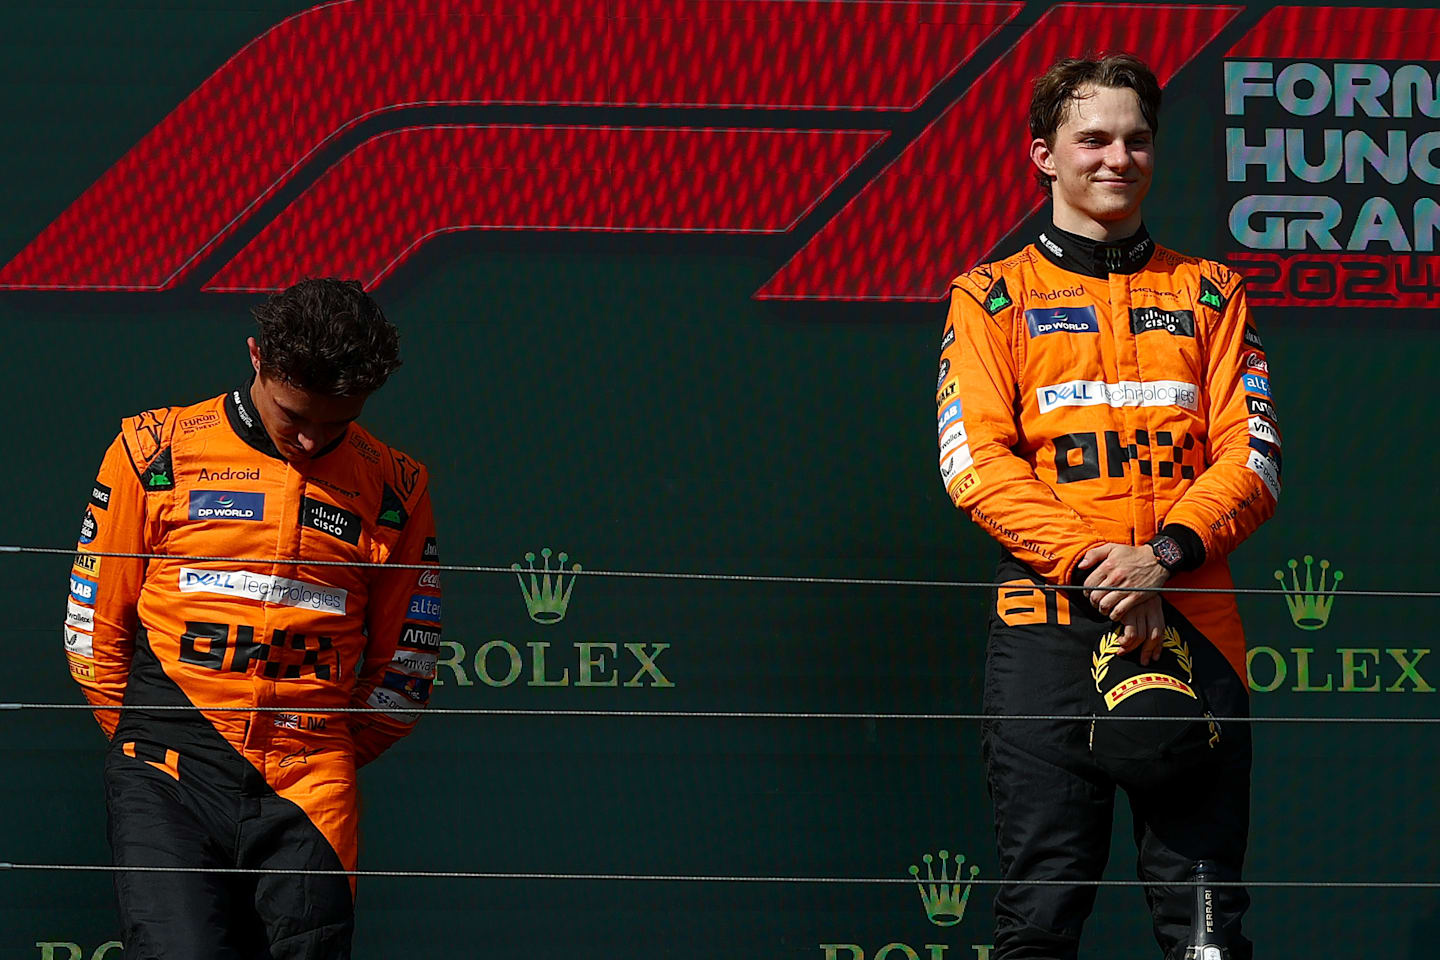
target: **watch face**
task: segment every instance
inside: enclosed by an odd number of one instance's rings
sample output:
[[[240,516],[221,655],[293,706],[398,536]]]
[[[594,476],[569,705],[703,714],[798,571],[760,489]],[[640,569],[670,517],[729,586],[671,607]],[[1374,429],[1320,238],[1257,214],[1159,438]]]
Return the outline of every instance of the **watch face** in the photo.
[[[1161,564],[1168,568],[1173,568],[1179,565],[1183,560],[1183,553],[1178,543],[1169,537],[1161,537],[1152,542],[1152,548]]]

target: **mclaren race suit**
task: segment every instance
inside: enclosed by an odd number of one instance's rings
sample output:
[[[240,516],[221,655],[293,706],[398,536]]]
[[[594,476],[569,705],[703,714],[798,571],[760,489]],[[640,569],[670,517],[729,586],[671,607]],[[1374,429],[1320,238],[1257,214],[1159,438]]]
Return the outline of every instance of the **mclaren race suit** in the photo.
[[[428,700],[440,638],[441,606],[438,571],[321,565],[322,561],[415,564],[438,562],[426,471],[418,462],[379,442],[355,423],[328,449],[298,467],[279,457],[253,405],[247,386],[193,406],[152,410],[128,419],[106,453],[85,514],[71,581],[65,637],[71,671],[94,706],[195,706],[199,711],[97,711],[95,715],[112,742],[105,767],[111,843],[117,864],[354,870],[357,860],[357,769],[409,732]],[[127,957],[348,957],[354,886],[343,877],[233,877],[203,874],[120,873],[117,878]],[[166,554],[178,559],[132,559],[93,556],[105,552]],[[233,916],[253,916],[253,930],[231,930]],[[327,712],[334,707],[377,707],[365,715]],[[285,708],[266,712],[225,712],[236,707]]]
[[[1091,656],[1101,635],[1114,627],[1078,593],[1036,590],[1035,583],[1083,584],[1080,560],[1090,548],[1104,543],[1145,544],[1162,532],[1182,546],[1186,561],[1166,586],[1229,588],[1228,554],[1273,513],[1280,491],[1280,441],[1263,344],[1251,321],[1239,276],[1222,265],[1157,247],[1144,230],[1118,244],[1098,244],[1051,227],[1016,255],[956,277],[942,343],[937,399],[941,475],[951,500],[1005,548],[987,650],[986,714],[1090,714]],[[1087,752],[1087,724],[988,721],[982,734],[1003,873],[1013,879],[1098,879],[1108,851],[1114,783],[1098,772]],[[1238,723],[1224,725],[1223,762],[1207,774],[1213,794],[1195,789],[1186,799],[1130,792],[1143,878],[1183,880],[1202,852],[1239,876],[1248,825],[1249,730]],[[1166,624],[1182,630],[1194,652],[1195,679],[1218,717],[1245,715],[1245,639],[1233,593],[1162,593]],[[997,897],[996,959],[1073,956],[1095,889],[1005,886]],[[1157,937],[1168,951],[1189,928],[1185,889],[1148,888]],[[1231,887],[1221,917],[1233,926],[1236,957],[1249,956],[1238,930],[1244,895]]]

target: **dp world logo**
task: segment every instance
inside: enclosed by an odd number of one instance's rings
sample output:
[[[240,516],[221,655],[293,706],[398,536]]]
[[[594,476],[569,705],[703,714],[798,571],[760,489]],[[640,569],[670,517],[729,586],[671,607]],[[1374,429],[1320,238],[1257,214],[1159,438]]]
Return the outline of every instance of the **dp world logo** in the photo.
[[[935,927],[950,928],[959,925],[965,917],[973,886],[981,871],[977,865],[966,866],[966,856],[941,849],[936,857],[927,852],[921,858],[922,868],[912,863],[908,872],[918,885],[922,904],[929,923]],[[824,960],[945,960],[951,946],[963,951],[967,946],[948,943],[924,942],[917,946],[898,938],[868,951],[865,945],[854,942],[830,942],[818,944]],[[989,960],[993,947],[992,943],[968,944],[974,955],[962,953],[950,960]],[[938,934],[932,929],[911,936],[917,940],[931,940]]]

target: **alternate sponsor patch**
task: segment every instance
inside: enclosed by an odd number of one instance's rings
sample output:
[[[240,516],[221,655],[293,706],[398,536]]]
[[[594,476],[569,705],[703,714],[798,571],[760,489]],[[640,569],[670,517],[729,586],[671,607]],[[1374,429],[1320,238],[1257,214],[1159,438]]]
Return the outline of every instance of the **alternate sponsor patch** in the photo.
[[[192,490],[189,494],[189,520],[218,520],[263,521],[265,497],[263,493],[215,490]]]
[[[1247,467],[1258,475],[1275,500],[1279,500],[1281,490],[1279,469],[1273,460],[1255,450],[1251,450],[1247,460]]]
[[[431,623],[440,623],[442,618],[441,610],[442,606],[440,598],[421,594],[411,595],[405,619]]]
[[[108,509],[112,493],[112,488],[96,481],[93,485],[90,497],[90,503],[99,509],[104,510]]]
[[[1099,326],[1096,311],[1093,306],[1085,305],[1035,309],[1026,309],[1025,315],[1030,337],[1035,337],[1055,333],[1099,333]]]
[[[942,337],[940,348],[942,351],[946,349],[955,342],[956,337],[953,326],[947,326]]]
[[[941,386],[936,395],[936,401],[937,405],[946,403],[954,397],[958,389],[958,379],[953,378]]]
[[[1114,384],[1102,381],[1077,380],[1037,388],[1036,394],[1041,414],[1062,407],[1079,407],[1099,405],[1114,407],[1156,407],[1173,406],[1191,410],[1198,409],[1198,388],[1194,384],[1176,381],[1122,381]]]
[[[1268,399],[1251,396],[1246,396],[1246,403],[1250,414],[1265,417],[1278,423],[1278,417],[1272,402]]]
[[[1268,377],[1257,374],[1244,374],[1243,379],[1244,388],[1247,392],[1267,397],[1271,395]]]
[[[960,473],[973,465],[973,458],[968,445],[963,445],[956,451],[940,460],[940,471],[942,479],[947,488],[952,480]]]
[[[1004,279],[1000,278],[991,286],[986,295],[984,307],[989,314],[994,316],[1001,310],[1011,306],[1013,301],[1009,294]]]
[[[93,631],[95,611],[93,607],[77,603],[74,599],[67,599],[67,613],[65,624],[78,630]]]
[[[432,680],[422,676],[414,676],[394,671],[387,670],[382,679],[381,686],[399,692],[414,703],[423,705],[429,701],[432,684]]]
[[[1217,311],[1223,311],[1227,301],[1218,287],[1206,278],[1201,277],[1201,292],[1198,298],[1198,302]]]
[[[1256,350],[1264,350],[1263,342],[1260,337],[1257,330],[1251,325],[1247,324],[1244,329],[1244,343],[1249,347]]]
[[[1278,445],[1252,435],[1248,441],[1249,447],[1271,460],[1275,465],[1278,473],[1283,470],[1282,453]]]
[[[383,488],[381,502],[377,520],[377,525],[397,530],[402,530],[408,519],[408,514],[400,498],[387,483]]]
[[[422,553],[422,562],[433,563],[440,563],[440,557],[436,538],[432,537],[426,537]]]
[[[74,555],[73,564],[74,571],[94,577],[99,572],[102,558],[95,555],[83,552],[79,552]]]
[[[1279,447],[1280,437],[1278,431],[1272,422],[1262,417],[1252,416],[1248,422],[1250,435],[1266,441]]]
[[[938,432],[943,433],[948,425],[960,418],[962,413],[961,401],[957,400],[940,411],[938,422]]]
[[[261,477],[261,469],[257,466],[248,468],[228,466],[218,470],[212,470],[203,466],[199,470],[197,481],[202,482],[251,481],[259,481]]]
[[[438,654],[442,635],[440,630],[409,623],[405,624],[398,642],[398,646],[411,649]]]
[[[402,498],[407,500],[413,495],[418,481],[420,470],[419,464],[400,451],[392,451],[392,467],[393,485],[400,494]]]
[[[1148,689],[1164,689],[1174,691],[1198,699],[1190,685],[1176,677],[1163,673],[1149,673],[1128,677],[1105,694],[1107,709],[1112,710],[1120,703],[1134,695]]]
[[[190,433],[220,424],[220,417],[218,413],[211,411],[182,419],[178,421],[179,428],[186,433]]]
[[[414,704],[402,695],[383,686],[376,686],[367,699],[367,705],[383,712],[384,715],[398,722],[408,724],[416,722],[420,714],[414,710]]]
[[[372,463],[378,463],[380,459],[380,450],[371,443],[356,430],[350,430],[349,435],[349,442],[352,448],[356,450],[362,458]]]
[[[305,496],[302,500],[300,523],[302,527],[318,530],[349,544],[358,544],[362,528],[362,521],[359,515],[316,499]]]
[[[426,653],[410,650],[397,650],[391,661],[391,667],[411,675],[429,678],[433,678],[436,674],[437,655],[432,653]]]
[[[184,593],[201,593],[228,596],[251,601],[289,606],[321,612],[341,613],[345,611],[348,593],[345,589],[314,584],[282,577],[242,570],[234,571],[216,571],[185,567],[181,567],[178,574],[178,589]]]
[[[174,478],[172,464],[171,448],[167,447],[150,461],[146,469],[140,476],[141,487],[147,492],[166,491],[174,488]]]
[[[1195,322],[1193,312],[1188,310],[1166,310],[1155,307],[1130,308],[1129,314],[1132,333],[1137,335],[1156,330],[1164,331],[1172,335],[1195,338]]]
[[[98,590],[98,583],[72,573],[69,579],[70,583],[70,595],[72,599],[81,603],[91,604],[95,602]]]
[[[93,659],[93,635],[87,632],[73,629],[67,627],[64,631],[64,640],[66,652],[72,654],[89,659]]]
[[[440,589],[441,585],[440,575],[438,571],[422,571],[417,578],[417,587],[423,589],[429,589],[436,590]]]
[[[939,365],[939,370],[936,385],[938,390],[944,382],[950,370],[951,365],[948,358],[941,358]]]
[[[968,435],[962,422],[956,422],[941,435],[939,443],[942,457],[954,447],[968,442]]]
[[[98,523],[91,508],[87,506],[83,517],[79,535],[79,543],[86,544],[93,542],[98,535]]]
[[[1251,352],[1242,357],[1245,368],[1268,376],[1269,370],[1267,361],[1263,354],[1256,352]]]
[[[963,496],[969,490],[978,485],[980,481],[977,473],[973,466],[958,473],[954,480],[947,486],[947,490],[954,504],[958,507]]]

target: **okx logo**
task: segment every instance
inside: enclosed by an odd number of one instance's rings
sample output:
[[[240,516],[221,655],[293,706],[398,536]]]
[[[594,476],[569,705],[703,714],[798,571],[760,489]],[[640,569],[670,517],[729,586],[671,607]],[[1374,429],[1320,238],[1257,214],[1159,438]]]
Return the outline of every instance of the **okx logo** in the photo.
[[[931,925],[948,928],[963,922],[974,882],[981,872],[977,865],[966,866],[966,857],[962,854],[952,855],[943,848],[936,857],[926,852],[921,859],[924,869],[912,863],[908,873],[917,883],[926,916]],[[971,957],[964,950],[974,951],[972,960],[989,960],[994,944],[984,943],[961,945],[936,942],[911,943],[937,939],[936,931],[912,926],[909,941],[897,938],[868,951],[866,945],[854,942],[829,942],[818,944],[825,960],[946,960],[947,951],[954,947],[965,957]]]
[[[349,276],[373,290],[424,245],[461,230],[542,230],[792,236],[791,257],[755,296],[775,299],[938,300],[955,270],[979,261],[1040,206],[1021,147],[1027,135],[1015,112],[1029,81],[1082,36],[1087,50],[1132,50],[1166,83],[1242,12],[1240,6],[1061,3],[1027,23],[1022,2],[794,0],[682,0],[622,6],[623,14],[568,0],[529,0],[524,18],[490,0],[351,0],[318,5],[281,22],[234,54],[0,271],[0,289],[160,291],[193,282],[210,292],[275,291],[305,276]],[[484,110],[501,105],[564,109],[564,122],[495,123]],[[460,117],[456,123],[414,122],[414,111],[441,107]],[[825,113],[825,129],[783,120],[785,110]],[[282,190],[295,197],[267,223],[251,222]],[[240,249],[227,263],[214,262],[221,245]],[[970,174],[979,169],[1014,178],[1009,184]],[[347,71],[353,63],[385,63],[384,70]]]
[[[482,686],[492,687],[669,689],[676,685],[667,672],[670,662],[661,660],[672,644],[667,641],[622,641],[569,632],[570,626],[560,626],[570,612],[574,587],[583,570],[579,563],[571,563],[570,554],[545,547],[539,551],[540,566],[535,552],[526,552],[524,566],[516,562],[510,566],[518,578],[527,618],[516,635],[491,640],[472,648],[457,640],[439,640],[443,652],[436,665],[441,669],[434,684],[473,687],[478,679]],[[633,635],[627,624],[626,635]]]

